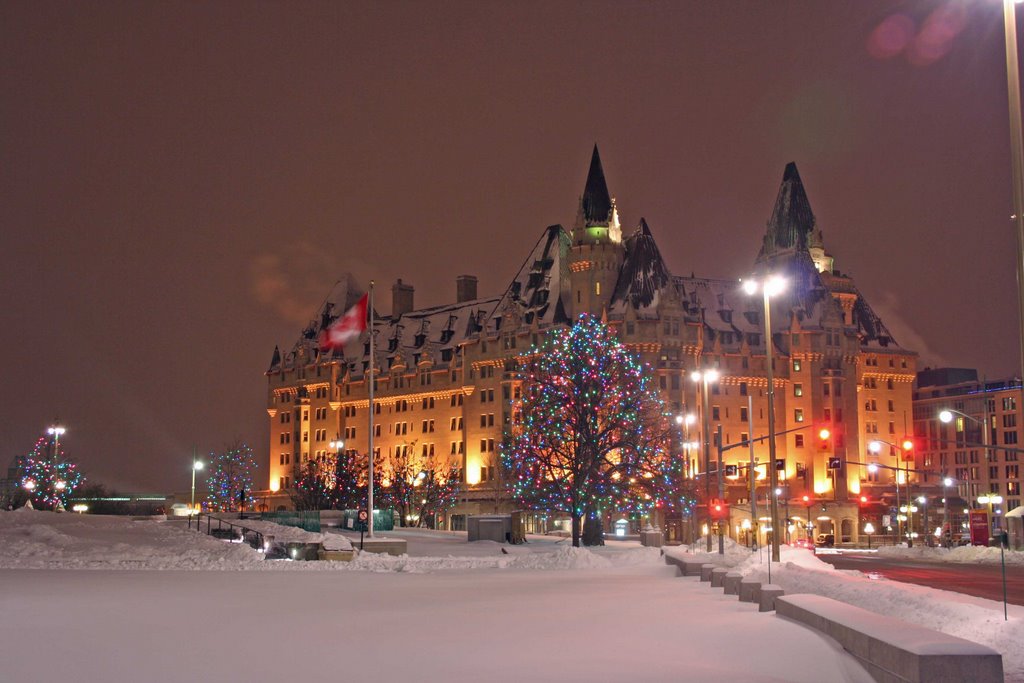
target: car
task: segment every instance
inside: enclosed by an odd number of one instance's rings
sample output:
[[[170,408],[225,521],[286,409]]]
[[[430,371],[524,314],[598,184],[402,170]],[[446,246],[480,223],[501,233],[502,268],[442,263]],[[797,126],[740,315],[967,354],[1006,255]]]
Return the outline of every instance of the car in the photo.
[[[800,548],[813,549],[815,546],[814,542],[811,539],[805,538],[793,540],[791,544],[794,547]]]
[[[819,534],[815,542],[815,547],[825,547],[829,548],[834,547],[835,542],[835,538],[834,534]]]

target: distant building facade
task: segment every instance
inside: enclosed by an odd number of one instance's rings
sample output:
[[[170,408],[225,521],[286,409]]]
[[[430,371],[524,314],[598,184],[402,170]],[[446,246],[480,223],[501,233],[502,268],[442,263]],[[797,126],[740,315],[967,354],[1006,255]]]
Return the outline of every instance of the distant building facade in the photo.
[[[1022,388],[1020,378],[982,380],[975,369],[940,368],[923,370],[918,375],[914,393],[914,430],[919,454],[918,467],[930,474],[926,477],[936,488],[946,476],[955,480],[950,492],[958,501],[951,508],[955,514],[951,525],[955,535],[964,525],[962,514],[965,508],[986,509],[978,501],[979,496],[995,494],[1002,497],[1002,502],[993,507],[993,520],[998,527],[1001,515],[1021,506],[1020,454],[1016,450],[1024,450],[1021,431],[1024,420],[1021,404]],[[953,411],[952,420],[944,423],[939,416],[943,410]]]
[[[722,379],[709,387],[707,419],[712,435],[720,424],[725,445],[768,434],[766,360],[762,298],[745,294],[738,280],[674,276],[663,260],[650,227],[641,217],[635,230],[624,236],[596,147],[572,229],[555,224],[543,230],[520,270],[500,295],[478,298],[475,277],[457,276],[454,304],[416,309],[411,286],[400,281],[393,286],[391,315],[378,315],[375,327],[375,449],[384,460],[399,447],[446,453],[461,470],[466,485],[457,505],[435,522],[445,528],[461,528],[466,515],[510,508],[504,493],[498,450],[522,389],[516,370],[520,359],[547,331],[564,326],[582,313],[606,318],[626,345],[646,363],[671,411],[698,416],[694,425],[681,427],[674,449],[685,462],[680,469],[698,477],[708,477],[701,455],[686,443],[701,440],[701,385],[689,379],[693,370],[718,369]],[[898,344],[849,278],[834,268],[795,165],[789,163],[758,254],[745,276],[783,275],[788,289],[771,304],[777,435],[782,501],[796,538],[805,534],[808,512],[817,533],[836,533],[836,541],[858,541],[861,495],[881,499],[892,486],[893,469],[867,470],[868,462],[897,466],[897,448],[871,453],[866,444],[877,439],[897,445],[910,434],[916,354]],[[276,348],[267,375],[270,505],[282,504],[304,461],[328,454],[331,440],[343,438],[346,449],[367,452],[369,336],[339,352],[321,353],[317,341],[320,331],[355,301],[355,287],[349,281],[332,292],[320,316],[284,354]],[[750,476],[755,476],[763,543],[768,456],[766,440],[753,447],[728,450],[725,462],[740,466],[726,486],[732,507],[729,534],[744,540],[750,520]],[[671,537],[687,537],[687,519],[661,519]],[[828,426],[831,438],[821,443],[817,430]],[[829,470],[829,458],[839,458],[840,467]]]

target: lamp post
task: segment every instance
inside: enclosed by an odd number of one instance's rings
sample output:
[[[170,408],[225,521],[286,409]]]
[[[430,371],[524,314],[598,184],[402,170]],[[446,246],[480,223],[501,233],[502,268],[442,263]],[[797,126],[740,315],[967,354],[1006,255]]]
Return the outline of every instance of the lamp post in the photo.
[[[53,437],[53,452],[51,460],[55,462],[59,456],[59,439],[67,430],[62,426],[54,425],[47,428],[47,433]]]
[[[943,477],[943,527],[942,538],[944,539],[943,546],[944,544],[947,548],[950,544],[952,533],[949,524],[948,508],[949,510],[948,489],[953,485],[954,481],[951,477]]]
[[[987,398],[983,397],[983,404],[986,418],[982,420],[967,414],[961,411],[952,409],[945,409],[939,412],[939,417],[940,421],[947,424],[952,422],[955,416],[959,416],[978,424],[981,428],[981,440],[983,449],[987,458],[990,449],[989,444],[990,433],[989,435]],[[970,471],[971,473],[971,463],[967,461],[965,471],[965,499],[970,500],[972,496]]]
[[[810,496],[805,494],[802,498],[805,505],[806,515],[805,535],[807,539],[813,541],[813,534],[812,536],[813,527],[810,516],[811,504]]]
[[[685,481],[690,475],[690,453],[689,426],[696,421],[696,416],[690,413],[684,415],[680,414],[675,417],[676,424],[680,426],[682,430],[682,451],[683,457],[680,470],[680,521],[679,536],[681,542],[683,537],[683,513],[685,506],[685,499],[682,494],[685,489]]]
[[[710,469],[710,431],[708,385],[719,380],[719,372],[713,368],[702,371],[696,370],[690,375],[692,380],[702,385],[702,436],[705,483],[705,500],[710,500],[710,480],[708,476]],[[712,543],[710,531],[710,518],[709,520],[706,552],[712,552]]]
[[[1008,92],[1008,110],[1010,127],[1013,209],[1012,218],[1017,238],[1016,268],[1017,272],[1019,325],[1020,360],[1024,368],[1024,135],[1022,135],[1021,104],[1014,0],[1003,0],[1004,12],[1004,28],[1007,74]]]
[[[194,449],[191,471],[191,492],[190,515],[195,508],[195,484],[196,472],[203,469],[204,463],[198,460]]]
[[[898,454],[898,458],[902,459],[903,453],[912,449],[913,443],[908,439],[904,440],[901,447],[884,440],[876,439],[868,443],[868,450],[877,456],[881,451],[883,445],[887,445],[896,450]],[[899,485],[899,477],[900,473],[899,460],[897,460],[897,466],[893,467],[887,466],[882,466],[894,471],[897,511],[899,513],[900,504]],[[900,515],[897,513],[897,542],[899,542],[902,536],[902,531]],[[877,471],[878,463],[873,463],[868,466],[869,472],[873,472]],[[908,546],[912,547],[912,540],[908,532]],[[909,487],[909,469],[908,467],[907,484]]]
[[[864,532],[868,538],[868,549],[871,549],[871,535],[875,532],[875,528],[871,522],[867,522],[864,527]]]
[[[746,293],[752,296],[759,288],[763,294],[764,321],[766,356],[766,371],[767,379],[769,459],[770,490],[774,491],[778,484],[778,477],[776,465],[775,430],[773,355],[773,347],[770,314],[770,298],[782,292],[785,287],[785,280],[778,276],[770,276],[760,283],[756,280],[745,280],[743,286]],[[771,553],[773,562],[780,562],[779,525],[777,495],[771,498],[770,511],[773,532],[772,536]]]

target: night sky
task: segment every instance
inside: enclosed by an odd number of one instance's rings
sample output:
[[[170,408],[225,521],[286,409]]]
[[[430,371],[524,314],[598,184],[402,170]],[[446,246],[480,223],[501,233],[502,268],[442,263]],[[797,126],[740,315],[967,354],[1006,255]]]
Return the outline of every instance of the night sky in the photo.
[[[69,429],[62,443],[93,480],[121,490],[188,490],[192,444],[204,453],[243,438],[266,460],[265,372],[275,345],[290,346],[336,280],[346,272],[378,282],[378,310],[390,311],[390,286],[398,276],[415,286],[417,307],[453,302],[456,274],[478,274],[481,296],[500,293],[547,224],[572,224],[595,142],[626,232],[645,217],[673,273],[740,278],[756,256],[786,162],[796,161],[836,268],[851,275],[901,344],[921,352],[921,364],[977,367],[992,378],[1019,371],[1002,7],[997,0],[958,2],[708,2],[349,3],[7,2],[0,5],[0,292],[3,298],[0,463],[25,452],[55,416]]]

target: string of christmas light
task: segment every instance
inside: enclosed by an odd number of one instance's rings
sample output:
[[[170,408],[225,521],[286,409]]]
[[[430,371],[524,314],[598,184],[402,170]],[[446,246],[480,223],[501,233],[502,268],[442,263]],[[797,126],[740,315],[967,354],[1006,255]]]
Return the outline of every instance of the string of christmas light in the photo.
[[[611,328],[590,316],[581,316],[570,328],[550,334],[539,349],[535,349],[521,371],[525,392],[513,408],[522,416],[500,448],[504,464],[512,474],[514,498],[522,505],[535,510],[564,512],[574,517],[573,542],[578,545],[578,519],[611,508],[623,512],[648,512],[656,507],[674,506],[680,498],[678,476],[669,464],[669,422],[665,407],[649,378],[651,374],[615,337]]]
[[[208,492],[208,506],[212,509],[220,511],[238,510],[241,503],[249,507],[254,501],[252,494],[254,478],[253,474],[257,466],[253,449],[246,444],[242,443],[231,447],[220,453],[211,453],[209,457],[210,463],[210,474],[207,480]]]
[[[44,437],[40,437],[29,454],[24,459],[21,469],[20,487],[26,492],[34,507],[38,509],[52,509],[65,506],[71,493],[85,483],[85,477],[78,469],[77,465],[67,459],[62,449],[55,453],[55,441]]]

